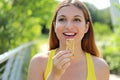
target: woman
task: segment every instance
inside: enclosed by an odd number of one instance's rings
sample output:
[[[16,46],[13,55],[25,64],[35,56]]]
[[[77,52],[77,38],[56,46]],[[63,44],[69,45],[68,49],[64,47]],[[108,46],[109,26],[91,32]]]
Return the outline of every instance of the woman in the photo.
[[[30,63],[28,74],[28,80],[109,80],[109,70],[108,66],[104,60],[99,57],[100,55],[95,43],[94,38],[93,27],[91,18],[88,10],[85,5],[81,2],[77,0],[66,0],[59,4],[59,5],[57,9],[53,18],[53,19],[50,31],[50,36],[49,40],[50,40],[49,46],[49,50],[50,50],[48,53],[40,54],[35,55],[32,59]],[[70,50],[66,50],[66,45],[67,47],[66,41],[72,39],[74,43],[74,52],[73,52]]]

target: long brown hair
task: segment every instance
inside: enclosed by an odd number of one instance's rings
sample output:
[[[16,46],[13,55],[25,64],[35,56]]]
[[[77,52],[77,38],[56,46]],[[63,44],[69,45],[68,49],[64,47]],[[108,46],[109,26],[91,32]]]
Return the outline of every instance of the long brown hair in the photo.
[[[83,11],[84,16],[87,24],[88,21],[89,23],[89,27],[88,31],[84,36],[82,40],[81,46],[82,46],[83,51],[84,51],[91,54],[99,57],[100,56],[99,52],[95,43],[94,34],[92,20],[89,12],[87,8],[84,3],[83,3],[78,0],[66,0],[62,2],[61,2],[57,8],[53,17],[53,18],[50,31],[49,36],[49,50],[50,50],[54,49],[59,48],[59,41],[56,35],[54,28],[55,26],[54,27],[55,23],[57,14],[59,10],[63,7],[67,6],[72,5]]]

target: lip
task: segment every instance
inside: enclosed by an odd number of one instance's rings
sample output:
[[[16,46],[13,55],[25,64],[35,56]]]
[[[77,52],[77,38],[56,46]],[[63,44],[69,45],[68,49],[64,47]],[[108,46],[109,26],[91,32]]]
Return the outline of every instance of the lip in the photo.
[[[78,34],[74,32],[65,32],[64,31],[63,36],[68,39],[69,38],[73,38]]]

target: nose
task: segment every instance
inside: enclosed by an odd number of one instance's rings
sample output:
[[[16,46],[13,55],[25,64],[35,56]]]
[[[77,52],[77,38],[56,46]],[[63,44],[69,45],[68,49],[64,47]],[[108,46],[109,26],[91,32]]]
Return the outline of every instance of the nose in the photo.
[[[72,29],[73,25],[71,21],[68,21],[65,26],[67,29]]]

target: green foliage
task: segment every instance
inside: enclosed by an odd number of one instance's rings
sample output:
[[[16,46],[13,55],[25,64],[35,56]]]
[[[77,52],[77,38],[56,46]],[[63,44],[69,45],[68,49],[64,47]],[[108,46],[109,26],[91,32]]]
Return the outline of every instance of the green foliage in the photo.
[[[91,17],[94,23],[95,22],[98,20],[97,12],[96,14],[97,10],[98,11],[96,7],[93,5],[89,3],[85,2],[84,2],[86,5],[91,14]]]
[[[96,37],[95,35],[96,39],[96,40],[101,41],[102,40],[104,40],[108,37],[105,37],[112,34],[111,28],[110,30],[109,25],[103,23],[95,22],[94,25],[94,30]]]
[[[120,11],[120,7],[119,3],[114,3],[115,7],[119,9]]]
[[[110,8],[106,8],[106,9],[99,10],[93,5],[85,2],[85,3],[89,10],[91,14],[91,16],[93,23],[97,22],[101,22],[100,23],[109,25],[109,28],[112,29],[111,19],[110,14]],[[102,16],[101,14],[102,12]]]
[[[108,37],[109,43],[108,40],[106,45],[105,43],[103,47],[105,54],[104,52],[104,57],[107,61],[110,66],[110,69],[112,73],[120,74],[120,68],[119,70],[120,66],[120,58],[119,60],[120,54],[119,55],[120,47],[120,35],[119,37],[120,29],[120,25],[118,28],[118,32],[115,33],[110,36],[109,35],[109,39]]]
[[[0,54],[8,50],[16,47],[22,43],[23,43],[36,39],[40,37],[42,28],[43,28],[43,24],[47,26],[47,28],[48,28],[51,22],[50,23],[53,13],[53,12],[57,3],[53,0],[21,0],[0,0]]]
[[[120,32],[120,26],[117,26],[117,28],[115,32],[113,32],[107,27],[109,26],[105,24],[95,23],[94,26],[95,33],[98,47],[99,47],[101,54],[102,52],[102,57],[106,60],[109,66],[111,73],[113,73],[120,74],[120,68],[119,70],[120,66],[120,61],[119,56],[120,58],[119,50],[120,52],[120,45],[119,47],[120,43],[120,34],[119,36]]]

